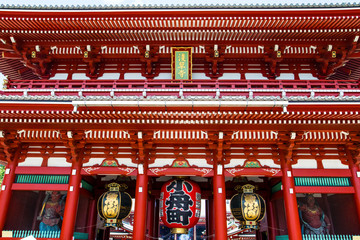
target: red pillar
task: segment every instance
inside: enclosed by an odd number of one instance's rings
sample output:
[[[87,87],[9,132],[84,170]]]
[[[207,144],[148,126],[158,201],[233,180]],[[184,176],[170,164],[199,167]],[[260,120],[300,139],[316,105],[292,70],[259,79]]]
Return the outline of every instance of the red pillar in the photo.
[[[214,200],[212,196],[210,196],[206,202],[206,234],[209,239],[213,239],[214,237],[214,230],[215,226],[214,217]]]
[[[154,231],[154,235],[155,239],[159,237],[159,224],[160,220],[159,215],[159,199],[155,199],[155,208],[154,212],[155,210],[154,219],[154,228],[153,226]]]
[[[149,196],[147,207],[147,218],[146,223],[147,227],[146,234],[146,239],[152,239],[155,237],[154,234],[154,225],[155,203],[155,199],[153,196]]]
[[[95,238],[96,225],[97,217],[97,203],[96,199],[90,199],[89,203],[88,216],[87,222],[89,238],[87,239],[91,240],[94,240]]]
[[[223,165],[219,164],[214,164],[215,169],[214,170],[213,184],[214,204],[215,229],[215,239],[218,240],[223,240],[227,239],[227,226],[226,207],[226,203],[225,182],[225,178],[223,172]]]
[[[77,213],[78,204],[80,191],[81,177],[81,171],[82,163],[80,159],[79,161],[73,162],[71,170],[71,174],[69,180],[69,188],[68,188],[66,201],[63,220],[61,231],[60,240],[71,240],[73,237],[74,230]]]
[[[354,160],[351,155],[349,151],[347,152],[348,158],[349,166],[351,173],[352,176],[351,177],[352,184],[354,188],[355,193],[354,194],[354,198],[356,206],[357,214],[359,221],[359,225],[360,223],[360,175],[359,166],[357,166],[354,162]],[[358,175],[359,173],[359,177]]]
[[[302,236],[300,226],[300,222],[295,191],[295,187],[294,182],[291,166],[286,163],[285,159],[281,159],[282,178],[283,192],[284,199],[285,205],[286,218],[288,230],[289,240],[301,240]]]
[[[145,238],[146,224],[147,202],[148,181],[147,168],[146,164],[145,163],[143,166],[143,173],[138,173],[137,178],[136,184],[135,205],[134,222],[133,235],[133,239],[136,240],[144,240]]]
[[[12,185],[15,179],[15,170],[17,166],[20,152],[18,150],[12,162],[8,163],[5,169],[5,174],[2,185],[1,186],[2,190],[0,192],[0,236],[1,236],[3,228],[4,228],[6,221],[7,211],[8,211],[12,193]]]
[[[276,238],[276,231],[277,227],[275,215],[274,210],[273,202],[269,199],[268,198],[267,205],[267,210],[268,224],[269,240],[275,240]]]

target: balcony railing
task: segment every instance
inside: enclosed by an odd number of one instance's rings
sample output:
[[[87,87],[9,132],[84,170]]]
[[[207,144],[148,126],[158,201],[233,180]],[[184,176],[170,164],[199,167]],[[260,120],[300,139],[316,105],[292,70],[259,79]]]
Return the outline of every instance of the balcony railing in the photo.
[[[41,238],[52,239],[56,239],[60,238],[60,231],[48,231],[28,230],[6,230],[2,232],[2,239],[6,239],[23,238],[30,236],[32,236],[37,239],[43,239]],[[88,239],[88,233],[74,232],[74,239],[83,240]]]
[[[359,235],[337,235],[333,234],[319,235],[315,235],[303,234],[302,237],[303,240],[353,240],[355,236],[359,237]],[[281,236],[276,236],[276,240],[287,240],[289,239],[288,235],[279,235]]]
[[[10,80],[6,90],[0,91],[0,94],[7,95],[23,95],[27,96],[31,95],[72,96],[109,96],[114,97],[126,95],[132,95],[145,97],[154,95],[159,96],[175,96],[182,97],[198,95],[215,97],[230,96],[242,96],[250,98],[261,96],[275,96],[280,97],[303,96],[307,97],[322,96],[331,96],[335,97],[352,96],[360,96],[360,90],[359,81],[355,80]]]

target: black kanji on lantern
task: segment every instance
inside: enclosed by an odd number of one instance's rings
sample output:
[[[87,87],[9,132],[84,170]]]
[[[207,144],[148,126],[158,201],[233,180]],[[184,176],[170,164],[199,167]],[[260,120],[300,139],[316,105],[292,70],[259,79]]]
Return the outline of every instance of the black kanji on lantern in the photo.
[[[166,188],[167,191],[170,192],[170,196],[165,203],[167,207],[166,209],[167,221],[170,223],[177,223],[181,224],[185,226],[189,224],[189,218],[191,218],[193,214],[190,209],[190,206],[193,206],[194,203],[190,195],[186,193],[184,188],[186,188],[187,192],[191,192],[193,188],[191,184],[182,179],[178,179],[170,183]],[[175,190],[173,193],[169,191]]]

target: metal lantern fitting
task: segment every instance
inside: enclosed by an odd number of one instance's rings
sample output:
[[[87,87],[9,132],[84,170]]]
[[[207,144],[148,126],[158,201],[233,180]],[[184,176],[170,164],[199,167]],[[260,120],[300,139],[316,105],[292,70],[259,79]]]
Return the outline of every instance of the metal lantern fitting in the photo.
[[[194,182],[187,179],[180,178],[178,179],[170,180],[163,185],[161,189],[160,202],[160,215],[161,219],[166,226],[171,228],[171,234],[186,234],[189,228],[191,228],[196,225],[200,217],[201,207],[201,194],[199,186]]]
[[[98,201],[97,208],[99,216],[105,221],[105,227],[121,227],[123,219],[129,216],[130,212],[131,212],[132,200],[131,196],[127,193],[122,191],[128,188],[125,184],[110,183],[108,186],[109,191],[108,191],[101,195]]]
[[[240,192],[233,196],[230,202],[230,206],[231,212],[235,219],[239,220],[242,228],[247,229],[251,229],[258,230],[258,223],[264,218],[266,210],[265,202],[263,198],[259,195],[253,192],[255,188],[253,185],[247,184],[243,186],[237,186],[235,189]]]

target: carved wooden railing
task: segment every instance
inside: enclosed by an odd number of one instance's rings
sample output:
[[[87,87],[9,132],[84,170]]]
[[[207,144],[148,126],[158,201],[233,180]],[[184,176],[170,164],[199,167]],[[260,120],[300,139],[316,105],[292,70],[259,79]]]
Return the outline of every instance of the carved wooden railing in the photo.
[[[360,91],[359,82],[356,80],[10,80],[6,86],[6,90],[0,91],[0,94],[7,95],[44,95],[61,96],[65,95],[76,96],[107,96],[136,95],[145,97],[153,95],[174,95],[180,97],[198,95],[204,95],[216,97],[238,95],[251,98],[258,96],[277,96],[281,97],[290,96],[305,96],[309,97],[318,96],[360,96]]]

